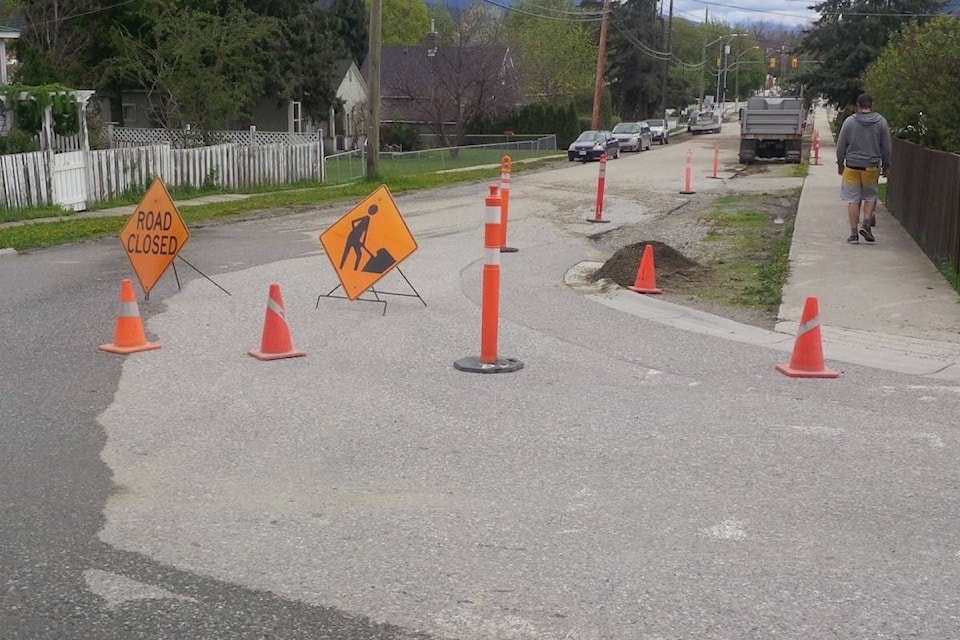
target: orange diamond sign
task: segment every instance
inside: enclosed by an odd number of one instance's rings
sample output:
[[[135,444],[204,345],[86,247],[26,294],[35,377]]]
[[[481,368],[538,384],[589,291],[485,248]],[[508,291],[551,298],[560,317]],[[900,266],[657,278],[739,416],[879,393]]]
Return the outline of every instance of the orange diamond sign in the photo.
[[[387,186],[381,186],[321,234],[319,239],[349,299],[355,300],[417,249],[417,244],[405,222]]]
[[[120,232],[119,237],[144,292],[148,294],[188,240],[189,233],[181,216],[168,193],[161,179],[157,176],[147,190],[139,204]]]

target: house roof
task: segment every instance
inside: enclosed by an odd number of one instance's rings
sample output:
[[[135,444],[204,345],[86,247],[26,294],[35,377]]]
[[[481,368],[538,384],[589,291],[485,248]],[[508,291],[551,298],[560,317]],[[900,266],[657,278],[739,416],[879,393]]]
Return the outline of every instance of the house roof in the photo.
[[[336,79],[341,80],[345,77],[351,66],[351,65],[355,64],[353,60],[349,59],[342,59],[334,62],[334,74]]]
[[[20,29],[13,27],[4,25],[0,25],[0,38],[5,39],[18,39],[21,34]]]
[[[381,47],[381,92],[384,96],[396,94],[397,83],[401,82],[409,89],[417,77],[422,81],[423,86],[427,86],[428,74],[424,73],[416,74],[412,79],[410,71],[419,67],[432,59],[446,66],[451,71],[458,74],[485,67],[500,66],[509,75],[513,74],[512,66],[508,64],[509,56],[509,49],[501,45],[490,45],[471,47],[442,47],[431,56],[429,46],[421,45],[408,46],[386,45]],[[365,81],[369,82],[369,57],[359,70]]]

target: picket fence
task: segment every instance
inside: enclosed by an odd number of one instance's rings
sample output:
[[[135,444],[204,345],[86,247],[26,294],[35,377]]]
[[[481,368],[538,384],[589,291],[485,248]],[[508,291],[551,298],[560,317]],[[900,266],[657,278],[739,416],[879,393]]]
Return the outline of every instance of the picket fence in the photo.
[[[216,186],[228,190],[312,180],[323,181],[322,146],[316,141],[306,144],[274,144],[255,146],[227,144],[196,148],[174,149],[168,144],[75,152],[83,155],[83,178],[77,182],[85,192],[77,209],[87,208],[111,198],[141,191],[155,177],[161,177],[169,188],[191,186],[196,188]],[[17,208],[76,202],[76,194],[57,193],[64,181],[55,180],[56,162],[50,162],[54,155],[44,151],[0,156],[0,207]]]

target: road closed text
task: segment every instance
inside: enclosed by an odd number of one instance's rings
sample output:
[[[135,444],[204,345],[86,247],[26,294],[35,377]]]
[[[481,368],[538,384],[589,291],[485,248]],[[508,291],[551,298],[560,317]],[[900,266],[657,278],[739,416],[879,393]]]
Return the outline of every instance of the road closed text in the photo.
[[[131,254],[145,254],[175,256],[179,250],[179,241],[175,232],[173,214],[168,212],[137,211],[136,216],[136,224],[134,232],[129,234],[125,240],[126,251]]]

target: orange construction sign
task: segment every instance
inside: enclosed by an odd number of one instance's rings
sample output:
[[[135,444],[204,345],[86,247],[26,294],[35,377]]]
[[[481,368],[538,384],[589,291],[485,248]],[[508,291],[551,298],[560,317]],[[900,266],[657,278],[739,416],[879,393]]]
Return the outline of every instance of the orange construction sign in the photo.
[[[321,234],[319,240],[336,273],[349,299],[355,300],[417,249],[417,244],[405,222],[387,186],[382,184],[380,187]]]
[[[161,179],[157,176],[147,190],[137,207],[120,232],[119,239],[126,252],[143,290],[148,294],[188,240],[189,233],[179,212],[174,204]]]

